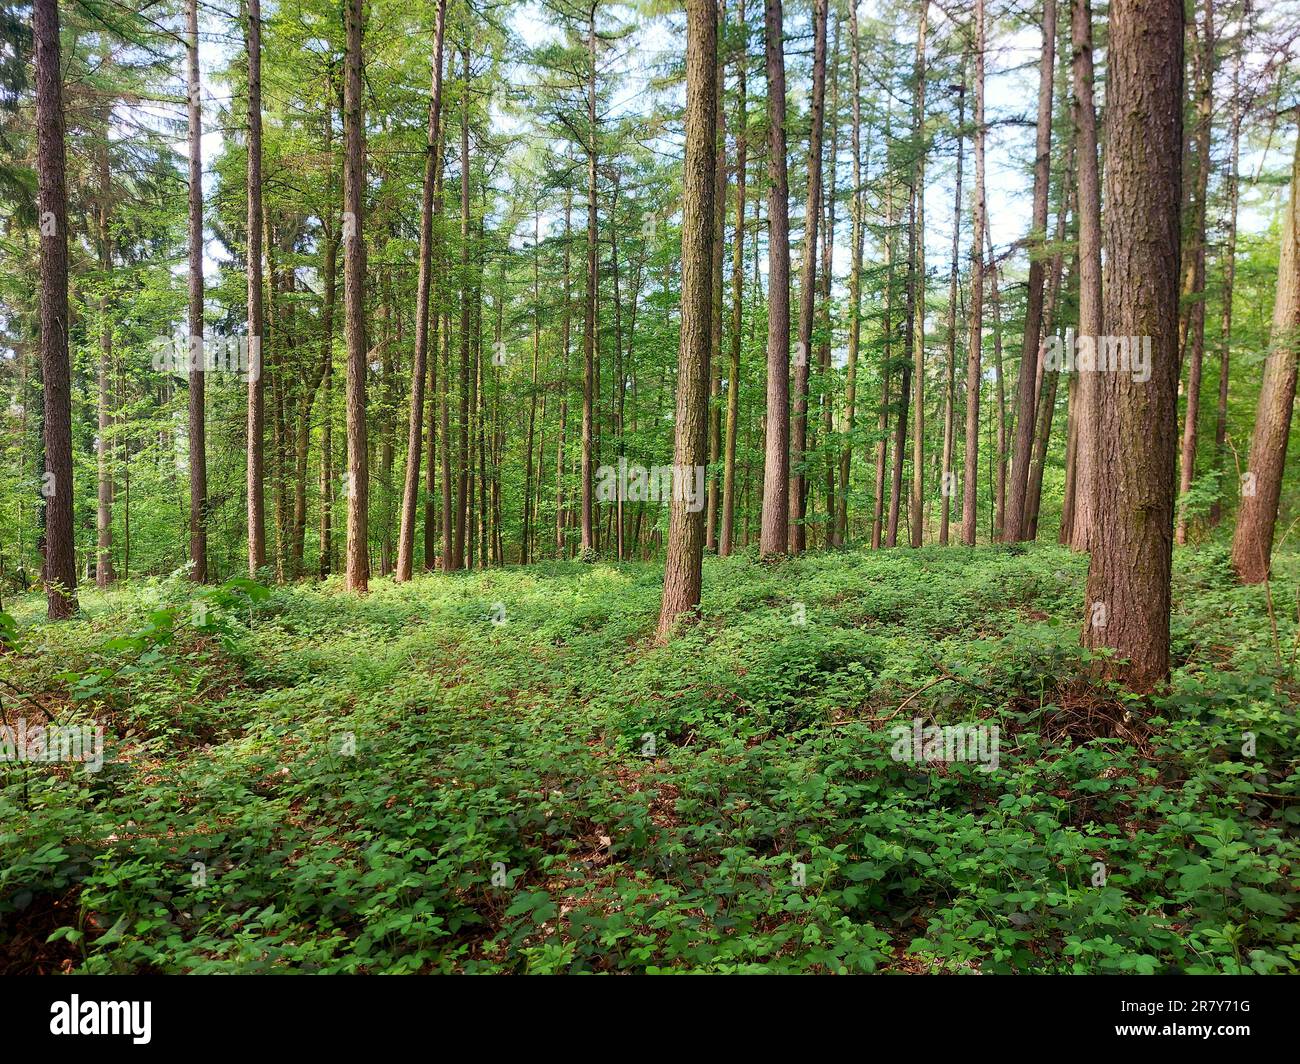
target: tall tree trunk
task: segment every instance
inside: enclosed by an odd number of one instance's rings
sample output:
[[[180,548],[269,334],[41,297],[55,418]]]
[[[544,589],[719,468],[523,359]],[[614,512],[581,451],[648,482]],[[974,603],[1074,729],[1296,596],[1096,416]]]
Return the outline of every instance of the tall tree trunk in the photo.
[[[41,242],[40,257],[39,320],[43,394],[44,498],[44,575],[47,591],[47,616],[52,621],[70,617],[78,611],[74,537],[68,289],[68,258],[64,126],[57,0],[33,0],[36,97],[36,121]]]
[[[246,472],[249,574],[254,578],[266,564],[264,482],[264,371],[267,352],[261,349],[264,329],[262,264],[263,258],[261,69],[261,25],[260,0],[247,0],[246,48],[248,55],[247,155],[246,198],[247,340],[250,366],[247,401],[247,437]]]
[[[998,275],[998,264],[993,255],[993,249],[986,209],[985,214],[985,245],[989,260],[987,274],[990,288],[989,295],[993,318],[993,339],[995,374],[995,392],[997,421],[996,442],[997,447],[994,495],[994,540],[1001,542],[1005,537],[1005,524],[1008,442],[1007,409],[1003,355],[1001,306]]]
[[[929,0],[922,0],[915,63],[913,131],[914,145],[913,195],[915,204],[914,223],[912,230],[913,258],[909,268],[912,275],[911,308],[913,368],[912,375],[913,398],[911,512],[909,524],[911,547],[921,547],[923,535],[924,464],[925,327],[926,293],[924,200],[927,139],[925,133],[925,89],[927,73],[926,50]]]
[[[738,21],[741,42],[735,53],[737,80],[736,157],[736,219],[734,231],[732,274],[732,329],[727,389],[727,417],[724,453],[722,520],[719,553],[724,558],[732,552],[735,538],[736,449],[739,412],[739,385],[742,338],[744,271],[744,217],[746,198],[747,128],[746,70],[748,59],[748,30],[745,14],[745,0],[739,0]]]
[[[719,51],[716,62],[716,121],[717,141],[715,165],[716,180],[714,201],[715,223],[713,242],[713,262],[711,328],[710,389],[708,424],[709,469],[706,510],[706,550],[717,551],[721,484],[718,466],[721,459],[722,438],[721,377],[723,330],[723,262],[725,239],[727,170],[724,92],[725,58],[719,33]],[[726,27],[726,0],[718,0],[720,26]],[[619,426],[621,454],[622,450],[622,412],[620,408]],[[620,372],[620,396],[624,376]],[[620,531],[622,527],[622,515],[620,506]]]
[[[98,431],[96,441],[97,463],[97,545],[95,565],[96,584],[102,590],[115,581],[112,553],[112,525],[113,483],[109,434],[112,424],[109,403],[109,393],[113,356],[113,330],[109,312],[113,267],[113,248],[110,224],[112,190],[109,151],[109,134],[112,106],[111,100],[104,108],[102,122],[103,141],[98,158],[99,182],[97,212],[100,264],[105,291],[100,301],[100,352],[97,369],[97,405]],[[101,59],[105,66],[112,62],[110,47],[106,37]]]
[[[202,584],[207,581],[207,489],[203,353],[204,333],[203,204],[201,149],[201,90],[199,77],[197,0],[186,0],[186,36],[188,99],[188,301],[190,360],[188,413],[190,502],[190,578]]]
[[[598,385],[596,374],[596,308],[598,287],[597,176],[596,50],[596,0],[592,0],[588,20],[588,51],[589,73],[588,86],[587,201],[587,257],[584,335],[584,381],[581,438],[581,549],[585,554],[596,550],[596,533],[593,510],[593,478],[595,407]]]
[[[852,121],[851,126],[852,173],[853,189],[850,208],[851,220],[851,259],[849,281],[849,322],[843,424],[845,441],[839,456],[839,487],[837,511],[833,523],[834,530],[833,541],[838,545],[842,545],[848,536],[848,498],[856,416],[856,388],[861,328],[861,278],[864,240],[863,165],[861,138],[861,68],[860,39],[856,4],[850,4]]]
[[[566,550],[564,492],[564,471],[565,467],[568,421],[569,375],[572,309],[571,278],[571,248],[572,192],[566,188],[565,203],[564,249],[564,276],[563,281],[564,303],[562,313],[563,373],[561,382],[560,421],[556,460],[556,504],[555,543],[556,557],[563,560]]]
[[[540,248],[540,208],[535,204],[535,234],[533,252],[533,343],[531,377],[525,449],[525,482],[524,486],[520,552],[520,564],[527,564],[530,557],[531,536],[532,532],[530,514],[533,498],[533,463],[532,458],[537,406],[538,379],[541,335],[540,314],[539,262]]]
[[[804,551],[806,543],[805,515],[806,511],[807,414],[816,277],[818,229],[820,209],[826,58],[827,0],[813,0],[814,32],[810,137],[807,168],[808,178],[802,251],[797,346],[796,350],[793,410],[791,422],[790,462],[792,466],[789,490],[789,548],[795,554]]]
[[[1155,689],[1169,674],[1169,630],[1176,416],[1183,77],[1183,5],[1180,0],[1110,0],[1106,133],[1105,258],[1109,275],[1104,297],[1104,327],[1111,336],[1150,338],[1150,380],[1143,382],[1123,371],[1097,375],[1097,463],[1092,495],[1097,510],[1082,634],[1084,646],[1111,648],[1116,654],[1099,662],[1100,671],[1141,693]]]
[[[1226,455],[1230,354],[1239,196],[1239,163],[1242,108],[1239,98],[1241,58],[1240,54],[1234,64],[1229,162],[1228,172],[1225,178],[1226,214],[1226,233],[1221,254],[1224,275],[1220,327],[1218,392],[1216,408],[1214,464],[1219,477],[1219,489],[1212,503],[1208,520],[1210,527],[1217,527],[1222,518],[1223,477]]]
[[[1180,500],[1190,491],[1194,477],[1205,336],[1206,230],[1208,178],[1210,166],[1215,40],[1213,0],[1203,0],[1203,18],[1196,67],[1197,82],[1195,150],[1196,154],[1195,186],[1189,247],[1184,250],[1184,303],[1187,307],[1187,333],[1180,357],[1188,366],[1179,487]],[[1187,541],[1188,519],[1180,503],[1174,541],[1183,545]]]
[[[1004,533],[1008,542],[1027,539],[1026,499],[1035,428],[1035,384],[1038,372],[1044,293],[1044,253],[1048,208],[1054,59],[1056,42],[1056,0],[1044,0],[1033,199],[1032,225],[1029,239],[1030,263],[1027,304],[1016,400],[1017,409],[1015,443]]]
[[[366,0],[347,0],[346,12],[344,213],[345,337],[347,352],[346,413],[348,481],[347,532],[345,583],[348,591],[367,592],[370,572],[368,533],[368,451],[366,413],[366,388],[367,360],[365,310],[366,256],[363,233],[365,144],[363,86],[363,36]]]
[[[840,20],[837,15],[831,53],[831,75],[830,144],[827,164],[825,168],[826,188],[824,199],[826,218],[825,238],[822,242],[821,317],[823,334],[818,346],[818,364],[821,386],[819,400],[822,416],[822,451],[829,457],[833,434],[833,397],[831,359],[832,331],[831,308],[838,144]],[[835,544],[835,465],[827,458],[824,471],[827,516],[825,538],[827,546]]]
[[[433,285],[432,266],[433,222],[440,129],[446,0],[439,0],[436,19],[422,196],[415,334],[407,440],[407,461],[403,487],[396,575],[398,581],[411,580],[414,565],[416,513],[418,498],[422,452],[422,433],[425,415],[424,405],[428,350],[431,294]]]
[[[885,528],[884,506],[888,445],[888,420],[890,408],[890,391],[892,371],[891,329],[892,319],[894,220],[894,194],[892,180],[887,174],[885,192],[885,233],[884,248],[885,286],[882,314],[883,349],[881,398],[877,424],[878,439],[876,449],[875,487],[873,507],[872,540],[872,550],[880,549]],[[891,113],[886,110],[885,141],[889,145],[891,132]],[[886,151],[886,167],[888,171],[888,151]]]
[[[768,154],[769,188],[769,306],[768,311],[766,429],[763,500],[760,537],[760,555],[768,557],[786,553],[789,542],[789,473],[790,469],[789,372],[789,218],[785,123],[786,103],[782,0],[765,0],[765,44],[768,96],[769,149]]]
[[[983,290],[983,250],[985,227],[985,59],[986,37],[984,0],[976,0],[975,20],[976,26],[975,60],[974,147],[975,186],[973,204],[970,322],[969,344],[967,358],[965,444],[963,483],[962,543],[973,547],[976,539],[978,499],[977,494],[979,409],[981,378]],[[1049,8],[1054,0],[1046,0]]]
[[[717,79],[716,75],[717,9],[715,0],[687,0],[687,61],[686,146],[683,186],[681,331],[675,420],[674,471],[676,479],[692,476],[707,461],[707,428],[715,216]],[[701,508],[689,505],[684,490],[675,488],[670,507],[668,545],[658,637],[665,640],[680,616],[691,617],[700,605],[705,515]]]
[[[1298,137],[1291,179],[1290,202],[1286,209],[1273,317],[1271,343],[1265,365],[1232,546],[1232,564],[1243,584],[1264,582],[1268,574],[1297,382],[1297,356],[1300,332],[1300,137]]]
[[[1100,185],[1097,152],[1097,123],[1094,103],[1091,0],[1072,0],[1072,67],[1076,138],[1075,153],[1078,160],[1079,292],[1079,335],[1093,338],[1094,345],[1102,332],[1103,320],[1101,258]],[[1077,372],[1072,375],[1077,411],[1072,410],[1074,470],[1072,479],[1070,517],[1067,542],[1077,550],[1087,550],[1096,518],[1092,485],[1097,448],[1096,431],[1096,372]]]
[[[954,218],[947,317],[948,340],[944,400],[944,432],[943,436],[941,502],[939,541],[941,545],[948,545],[951,499],[955,483],[955,474],[952,468],[954,438],[956,341],[962,193],[962,171],[964,142],[966,61],[964,56],[962,79],[959,89],[956,170],[954,184]]]
[[[468,278],[470,233],[469,218],[470,203],[469,188],[470,179],[469,116],[470,56],[467,43],[461,48],[462,68],[461,132],[460,276],[460,324],[459,331],[460,371],[455,530],[451,568],[458,570],[464,567],[469,503],[468,490],[469,466],[470,317],[472,293]]]

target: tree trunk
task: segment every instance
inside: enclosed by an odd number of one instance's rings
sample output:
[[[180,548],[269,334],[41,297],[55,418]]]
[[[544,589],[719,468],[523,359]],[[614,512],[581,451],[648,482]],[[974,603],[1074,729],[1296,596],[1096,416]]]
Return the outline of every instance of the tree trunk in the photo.
[[[47,615],[50,620],[68,619],[78,611],[73,512],[73,480],[69,338],[67,208],[58,0],[32,0],[35,52],[36,112],[40,223],[40,268],[39,310],[43,400],[43,439],[45,459],[42,493],[44,500],[44,557],[43,574],[47,590]]]
[[[960,244],[965,107],[965,60],[964,56],[958,103],[957,148],[956,170],[954,184],[954,227],[952,243],[947,321],[948,335],[944,401],[944,429],[942,459],[941,505],[939,539],[940,545],[948,545],[951,499],[955,482],[955,474],[952,469],[954,439],[956,342]]]
[[[768,311],[766,429],[763,501],[760,538],[760,555],[769,557],[786,553],[789,543],[789,475],[790,467],[789,444],[789,218],[785,123],[786,103],[782,0],[765,0],[765,47],[768,90],[769,158],[769,306]]]
[[[818,366],[821,385],[819,400],[822,416],[822,452],[829,456],[833,433],[833,401],[831,359],[832,334],[831,303],[833,280],[833,260],[838,143],[840,21],[837,15],[831,53],[831,72],[830,147],[825,168],[826,190],[824,197],[826,220],[825,238],[822,242],[821,317],[823,334],[818,346]],[[835,465],[828,459],[825,464],[824,477],[827,513],[825,539],[827,546],[835,543]]]
[[[346,420],[348,478],[347,535],[345,582],[348,591],[367,592],[370,572],[368,545],[368,451],[366,413],[366,387],[367,361],[365,307],[366,261],[363,227],[365,144],[363,88],[363,27],[366,0],[347,0],[346,23],[344,212],[345,338],[347,351]]]
[[[1211,527],[1217,527],[1222,517],[1223,475],[1227,434],[1227,411],[1229,388],[1230,347],[1231,339],[1239,193],[1239,162],[1242,109],[1239,99],[1241,61],[1239,56],[1234,66],[1229,164],[1225,182],[1227,230],[1221,255],[1224,274],[1220,330],[1218,391],[1215,428],[1215,469],[1219,477],[1219,489],[1211,506],[1208,522]]]
[[[716,120],[718,80],[716,76],[717,10],[714,0],[687,0],[687,61],[686,145],[683,184],[681,337],[679,350],[674,452],[674,481],[679,481],[703,468],[707,455],[707,423],[711,327],[716,178]],[[658,628],[659,639],[666,639],[680,616],[691,617],[700,605],[705,513],[697,506],[688,505],[684,485],[675,482],[669,517],[669,532],[662,604]]]
[[[598,283],[597,178],[596,49],[596,1],[592,0],[588,22],[588,51],[589,73],[588,87],[587,200],[587,257],[584,337],[584,381],[581,438],[581,548],[584,554],[595,551],[596,545],[593,506],[593,478],[595,406],[598,385],[596,375],[596,310]]]
[[[965,442],[963,481],[962,543],[968,546],[975,545],[978,502],[977,498],[979,409],[981,377],[983,289],[983,251],[985,227],[985,57],[986,37],[984,0],[976,0],[975,87],[974,120],[974,157],[975,179],[972,232],[970,330],[967,357]],[[1054,0],[1046,0],[1049,10]]]
[[[264,392],[263,371],[267,352],[262,350],[263,320],[263,284],[261,64],[261,25],[260,0],[247,0],[248,106],[246,193],[247,342],[250,368],[247,401],[246,472],[249,576],[255,577],[266,564],[264,484]]]
[[[810,137],[808,156],[808,177],[800,283],[800,295],[791,432],[791,471],[789,491],[789,546],[792,553],[800,553],[805,549],[806,480],[805,476],[809,374],[816,280],[818,227],[820,207],[826,59],[827,0],[813,0],[814,32]]]
[[[1242,497],[1232,544],[1232,564],[1243,584],[1258,583],[1267,580],[1297,381],[1297,354],[1300,331],[1300,137],[1298,137],[1291,180],[1290,202],[1286,210],[1272,325],[1271,347],[1266,359],[1246,471],[1243,476]]]
[[[399,582],[411,580],[414,564],[416,519],[422,452],[422,433],[425,414],[424,406],[429,334],[431,292],[433,287],[432,264],[433,223],[440,128],[446,0],[439,0],[436,20],[422,197],[415,333],[407,440],[407,461],[403,487],[396,578]]]
[[[727,416],[724,456],[722,518],[719,553],[724,558],[733,551],[735,535],[735,473],[739,404],[739,385],[742,338],[744,271],[744,217],[746,198],[747,134],[747,114],[746,79],[748,31],[745,14],[745,0],[739,0],[738,21],[742,40],[735,57],[737,77],[736,160],[736,219],[734,231],[732,274],[732,329],[727,389]]]
[[[199,74],[197,0],[186,0],[186,34],[188,105],[188,307],[190,354],[188,412],[190,503],[190,578],[202,584],[207,581],[207,492],[203,352],[204,335],[203,212],[201,145],[201,92]]]
[[[1176,414],[1183,80],[1183,6],[1180,0],[1112,0],[1110,7],[1106,130],[1105,259],[1109,276],[1104,295],[1105,332],[1150,343],[1150,379],[1141,383],[1132,372],[1097,373],[1097,473],[1091,494],[1097,510],[1081,642],[1089,648],[1111,648],[1116,655],[1098,663],[1099,672],[1143,693],[1165,682],[1169,672],[1169,632]]]
[[[1027,539],[1026,500],[1035,426],[1035,385],[1038,369],[1044,294],[1044,245],[1048,211],[1054,61],[1056,40],[1056,0],[1044,0],[1033,201],[1032,226],[1029,242],[1030,262],[1027,305],[1016,399],[1017,409],[1015,443],[1004,533],[1008,542]]]
[[[915,159],[913,172],[914,222],[911,235],[913,254],[910,270],[912,275],[911,307],[913,369],[912,378],[913,395],[911,514],[909,525],[911,547],[921,547],[923,532],[924,468],[925,322],[925,306],[926,294],[924,205],[926,140],[925,129],[925,88],[927,72],[926,53],[929,0],[921,0],[921,7],[915,63],[913,130]]]
[[[851,203],[851,258],[849,282],[849,323],[843,422],[845,432],[844,443],[839,456],[839,487],[837,512],[833,523],[835,544],[842,545],[848,536],[848,498],[856,416],[856,388],[861,326],[861,279],[864,238],[863,165],[861,139],[861,68],[860,41],[856,4],[850,4],[852,120],[851,131],[853,189]]]

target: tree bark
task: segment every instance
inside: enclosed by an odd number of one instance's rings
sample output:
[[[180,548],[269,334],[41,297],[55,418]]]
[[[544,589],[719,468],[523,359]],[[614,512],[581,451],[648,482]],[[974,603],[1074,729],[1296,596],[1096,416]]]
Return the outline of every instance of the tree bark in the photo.
[[[1297,383],[1297,353],[1300,346],[1300,137],[1298,137],[1290,187],[1290,202],[1286,209],[1271,334],[1271,342],[1265,365],[1232,546],[1232,565],[1243,583],[1252,584],[1267,580]]]
[[[681,336],[679,349],[674,454],[674,481],[693,475],[707,460],[707,427],[715,213],[717,80],[716,69],[717,9],[714,0],[687,0],[687,59],[686,148],[683,183]],[[680,617],[693,617],[701,600],[704,512],[691,506],[676,483],[670,508],[668,545],[658,637],[665,640]]]
[[[264,371],[267,352],[262,350],[263,318],[262,262],[263,256],[262,183],[261,52],[261,25],[260,0],[247,0],[246,48],[248,55],[247,152],[246,188],[247,205],[246,224],[247,245],[245,266],[247,273],[247,339],[250,367],[247,401],[246,472],[249,576],[254,578],[266,564],[264,482]]]
[[[979,411],[981,376],[983,291],[983,251],[985,227],[985,57],[986,37],[984,0],[976,0],[975,18],[976,28],[975,58],[974,149],[975,186],[974,191],[971,266],[971,299],[969,313],[970,330],[967,358],[965,444],[963,479],[962,543],[968,546],[975,545],[978,503],[977,499]]]
[[[789,545],[789,434],[789,221],[785,121],[786,103],[782,0],[765,0],[765,55],[768,92],[769,151],[768,156],[769,186],[769,305],[768,312],[766,430],[763,498],[760,537],[760,555],[768,557],[785,554]]]
[[[912,351],[914,362],[912,373],[913,394],[911,513],[909,525],[911,547],[921,547],[923,535],[925,396],[925,307],[926,294],[924,205],[926,140],[925,129],[925,89],[927,73],[926,52],[929,0],[922,0],[915,63],[914,109],[913,120],[914,151],[913,192],[915,210],[911,238],[913,246],[911,303]]]
[[[736,453],[739,410],[739,382],[742,339],[744,272],[744,216],[746,200],[747,128],[746,70],[748,58],[748,30],[745,14],[745,0],[739,0],[738,23],[741,39],[735,58],[737,76],[736,161],[736,220],[734,230],[732,274],[732,329],[727,389],[727,415],[724,454],[722,517],[719,551],[720,556],[725,557],[732,553],[735,536]]]
[[[345,337],[347,351],[346,420],[348,477],[347,536],[345,582],[347,590],[366,593],[370,576],[368,530],[368,452],[366,410],[367,357],[365,312],[366,256],[363,233],[365,144],[363,86],[363,35],[366,0],[348,0],[346,9],[344,217]]]
[[[207,491],[203,351],[204,336],[203,205],[201,150],[202,120],[198,52],[197,0],[186,0],[186,29],[188,124],[188,315],[191,362],[189,374],[188,414],[190,503],[190,578],[199,584],[207,581]]]
[[[1110,9],[1106,130],[1105,259],[1109,277],[1104,296],[1105,332],[1150,343],[1150,379],[1141,383],[1132,372],[1097,373],[1097,471],[1091,494],[1097,508],[1082,635],[1085,647],[1113,649],[1115,655],[1097,662],[1099,674],[1125,682],[1135,692],[1148,692],[1165,682],[1169,672],[1169,629],[1178,362],[1177,337],[1179,282],[1184,9],[1181,0],[1112,0]]]

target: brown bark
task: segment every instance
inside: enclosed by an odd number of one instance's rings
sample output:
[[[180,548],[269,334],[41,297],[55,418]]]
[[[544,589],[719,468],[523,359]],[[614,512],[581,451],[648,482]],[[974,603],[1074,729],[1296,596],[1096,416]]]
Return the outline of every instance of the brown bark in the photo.
[[[247,0],[246,48],[248,55],[246,214],[247,332],[250,366],[247,401],[246,472],[249,576],[255,577],[266,564],[264,482],[264,370],[268,351],[263,350],[263,285],[261,61],[261,23],[260,0]]]
[[[768,94],[769,149],[768,154],[769,188],[769,305],[768,312],[766,429],[763,500],[760,536],[760,555],[769,557],[786,553],[789,543],[789,431],[789,226],[785,118],[786,104],[782,0],[765,0],[765,53]]]
[[[365,310],[366,256],[363,233],[365,141],[363,87],[363,35],[366,0],[348,0],[346,10],[344,211],[344,271],[345,339],[347,352],[346,417],[348,478],[347,533],[345,583],[348,590],[364,593],[368,588],[370,572],[368,534],[368,453],[366,411],[366,388],[367,360]]]
[[[707,429],[714,234],[715,224],[717,79],[715,75],[717,26],[716,0],[687,0],[687,60],[686,147],[683,184],[681,337],[679,350],[674,453],[675,479],[693,475],[707,460]],[[658,637],[665,640],[680,617],[693,617],[701,599],[704,511],[690,512],[684,491],[674,490],[670,509],[668,543]]]
[[[1015,448],[1013,455],[1004,536],[1009,542],[1027,539],[1026,501],[1035,425],[1036,403],[1035,389],[1038,370],[1044,294],[1044,244],[1047,224],[1053,89],[1053,73],[1056,38],[1056,0],[1044,0],[1033,199],[1031,232],[1029,237],[1030,263],[1026,316],[1017,388]]]
[[[984,0],[976,0],[975,20],[976,28],[974,84],[975,90],[974,117],[974,158],[975,180],[972,227],[970,328],[967,358],[965,443],[963,483],[962,542],[969,547],[975,545],[978,507],[977,492],[979,429],[979,408],[981,376],[983,292],[983,251],[985,227],[985,55],[986,37]],[[1053,0],[1046,0],[1049,8]]]
[[[1223,273],[1223,286],[1219,346],[1219,371],[1215,426],[1215,468],[1219,476],[1219,490],[1211,506],[1208,522],[1211,527],[1217,527],[1222,517],[1223,473],[1225,468],[1227,431],[1227,410],[1229,390],[1229,377],[1239,193],[1239,162],[1242,107],[1239,99],[1241,61],[1239,56],[1234,66],[1229,162],[1225,183],[1227,203],[1226,233],[1221,258]]]
[[[412,579],[414,564],[416,516],[422,455],[422,436],[425,414],[424,406],[429,340],[430,306],[433,283],[433,220],[440,130],[446,0],[439,0],[435,28],[422,198],[414,346],[407,439],[407,460],[403,485],[396,576],[398,582]]]
[[[1271,334],[1270,349],[1266,359],[1232,546],[1232,564],[1243,583],[1252,584],[1267,580],[1297,383],[1297,353],[1300,348],[1300,136],[1297,142],[1290,187],[1290,202],[1286,208]]]
[[[1176,414],[1183,80],[1183,6],[1180,0],[1112,0],[1110,7],[1106,121],[1105,260],[1108,274],[1104,297],[1104,327],[1111,336],[1150,338],[1150,379],[1142,383],[1124,371],[1097,373],[1097,470],[1092,494],[1097,510],[1081,640],[1086,647],[1112,649],[1115,656],[1098,662],[1098,672],[1145,693],[1164,683],[1169,673],[1169,633]]]
[[[596,309],[598,285],[597,177],[596,48],[596,4],[594,0],[589,8],[588,31],[588,53],[589,69],[588,92],[587,197],[587,257],[584,335],[584,380],[581,437],[581,548],[584,554],[596,550],[593,491],[595,412],[594,408],[598,389],[596,355]]]
[[[959,87],[956,170],[954,184],[954,225],[951,254],[947,322],[948,339],[944,399],[944,428],[941,466],[942,474],[939,540],[940,545],[948,545],[951,499],[955,478],[952,466],[954,440],[955,374],[957,319],[962,192],[962,176],[965,112],[965,61],[963,61],[962,83]]]
[[[189,376],[188,416],[190,501],[189,516],[191,580],[202,583],[207,581],[207,488],[203,356],[204,325],[203,320],[204,290],[203,263],[203,204],[201,154],[201,94],[199,74],[197,0],[186,0],[186,28],[188,127],[188,315],[191,366]]]
[[[57,0],[32,0],[35,52],[36,122],[41,239],[40,250],[39,318],[43,397],[43,442],[45,455],[43,545],[48,618],[53,621],[70,617],[78,610],[73,518],[73,481],[69,339],[67,208],[65,173],[65,143]]]
[[[913,394],[911,513],[909,525],[911,547],[920,547],[923,535],[925,398],[925,304],[926,298],[924,198],[926,149],[925,120],[926,46],[928,27],[929,0],[922,0],[915,62],[913,130],[915,161],[912,181],[915,207],[911,237],[913,256],[909,267],[912,275],[911,312],[913,368],[912,379]]]
[[[732,329],[727,384],[727,417],[725,433],[721,532],[719,544],[719,556],[726,557],[732,552],[735,536],[736,453],[739,410],[739,384],[742,338],[744,271],[744,216],[746,200],[747,132],[747,113],[746,80],[748,29],[745,16],[745,0],[739,0],[738,21],[741,33],[741,43],[735,55],[737,78],[736,160],[736,220],[734,230],[732,274]]]
[[[816,280],[818,230],[820,207],[826,59],[827,0],[813,0],[814,33],[810,136],[808,156],[808,181],[804,221],[797,342],[795,365],[793,410],[791,420],[791,471],[789,491],[789,546],[792,553],[802,552],[805,548],[806,480],[804,466],[806,462],[809,374]]]

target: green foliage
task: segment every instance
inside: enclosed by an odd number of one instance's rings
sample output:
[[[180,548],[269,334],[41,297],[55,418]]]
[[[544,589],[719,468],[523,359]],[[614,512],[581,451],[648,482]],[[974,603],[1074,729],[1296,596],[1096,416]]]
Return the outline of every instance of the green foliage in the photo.
[[[1300,964],[1293,921],[1296,811],[1294,621],[1279,616],[1280,657],[1262,589],[1237,587],[1221,550],[1177,555],[1174,630],[1178,666],[1169,695],[1138,704],[1089,682],[1076,631],[1086,560],[1053,547],[1023,551],[838,552],[765,566],[745,556],[707,562],[702,623],[665,647],[652,644],[662,576],[654,566],[565,563],[380,585],[365,599],[342,595],[337,584],[269,590],[243,579],[197,591],[181,577],[85,597],[85,617],[59,626],[30,625],[39,603],[19,600],[6,639],[20,634],[31,653],[5,658],[12,684],[53,711],[103,723],[109,740],[100,774],[18,763],[0,769],[0,952],[20,971],[66,962],[79,971],[549,972],[614,971],[1294,972]],[[893,760],[890,728],[916,717],[999,725],[1002,737],[998,771],[963,762],[914,765]],[[1294,558],[1282,558],[1273,597],[1290,602],[1297,579]],[[1091,713],[1096,739],[1074,726]]]

